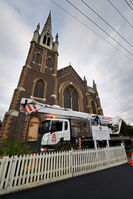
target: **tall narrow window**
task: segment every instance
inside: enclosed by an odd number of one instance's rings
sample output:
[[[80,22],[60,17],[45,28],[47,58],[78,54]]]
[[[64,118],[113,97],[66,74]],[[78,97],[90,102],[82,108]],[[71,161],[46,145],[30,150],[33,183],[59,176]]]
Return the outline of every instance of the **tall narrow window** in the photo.
[[[50,46],[50,37],[48,37],[47,40],[47,45]]]
[[[91,101],[92,110],[95,115],[96,113],[96,107],[94,101]]]
[[[49,33],[46,33],[44,36],[43,40],[43,44],[48,45],[46,46],[50,46],[50,38]]]
[[[66,88],[64,92],[64,107],[67,108],[71,108],[71,98],[70,93],[68,88]]]
[[[47,37],[48,36],[44,35],[43,42],[43,44],[46,44]]]
[[[47,58],[46,62],[46,66],[49,68],[53,67],[52,66],[52,59],[51,58]]]
[[[42,58],[41,54],[39,53],[36,54],[35,63],[37,64],[41,64]]]
[[[78,94],[75,88],[72,93],[72,109],[76,111],[80,110],[79,109],[79,105],[78,102],[79,104]]]
[[[34,97],[43,98],[44,96],[44,84],[42,80],[38,80],[35,85],[34,92]]]
[[[79,96],[77,90],[72,86],[68,86],[64,91],[64,107],[67,108],[71,108],[72,110],[79,111]]]

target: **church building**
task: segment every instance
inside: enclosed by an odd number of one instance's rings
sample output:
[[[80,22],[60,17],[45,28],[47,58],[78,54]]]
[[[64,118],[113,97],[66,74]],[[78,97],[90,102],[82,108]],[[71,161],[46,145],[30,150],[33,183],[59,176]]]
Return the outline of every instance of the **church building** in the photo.
[[[41,114],[36,114],[27,117],[24,113],[20,112],[20,104],[21,98],[30,98],[34,99],[39,102],[46,104],[53,105],[57,105],[61,107],[69,108],[75,111],[98,114],[103,116],[103,111],[101,105],[97,87],[94,81],[92,87],[88,86],[86,78],[83,81],[71,65],[68,66],[59,70],[58,69],[58,48],[59,44],[58,37],[58,33],[53,40],[52,34],[51,19],[51,13],[50,13],[43,28],[40,34],[40,24],[38,24],[34,33],[33,37],[27,57],[25,64],[22,69],[21,75],[19,79],[18,85],[14,92],[8,112],[6,112],[3,122],[1,133],[1,139],[7,138],[11,134],[18,133],[23,136],[25,141],[36,141],[38,136],[38,129],[40,121],[45,117]]]

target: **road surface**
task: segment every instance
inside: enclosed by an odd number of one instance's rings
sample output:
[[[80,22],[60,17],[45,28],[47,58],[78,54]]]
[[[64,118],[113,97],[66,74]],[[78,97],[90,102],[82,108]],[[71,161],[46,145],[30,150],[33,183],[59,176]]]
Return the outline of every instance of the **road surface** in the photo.
[[[49,184],[39,187],[22,191],[2,196],[0,198],[5,199],[132,199],[133,197],[133,167],[131,167],[129,163],[124,165],[96,172],[81,176]]]

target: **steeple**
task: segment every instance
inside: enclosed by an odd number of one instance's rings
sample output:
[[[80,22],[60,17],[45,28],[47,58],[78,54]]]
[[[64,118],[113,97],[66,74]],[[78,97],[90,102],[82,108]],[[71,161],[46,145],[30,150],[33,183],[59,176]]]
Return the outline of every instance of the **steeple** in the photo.
[[[44,26],[41,34],[44,32],[46,33],[47,32],[51,35],[52,35],[52,31],[51,20],[51,12],[50,10],[49,15],[46,22]]]
[[[44,26],[42,30],[42,32],[40,36],[40,42],[39,44],[44,47],[48,49],[53,50],[54,43],[53,42],[52,32],[51,17],[51,10]],[[58,50],[57,48],[56,51]]]

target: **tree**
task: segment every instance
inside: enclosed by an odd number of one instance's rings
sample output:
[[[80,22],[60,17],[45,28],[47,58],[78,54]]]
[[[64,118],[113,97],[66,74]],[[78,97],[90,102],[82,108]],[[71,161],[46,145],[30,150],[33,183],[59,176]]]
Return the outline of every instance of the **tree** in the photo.
[[[123,120],[122,119],[121,131],[120,129],[120,134],[124,136],[133,136],[133,126],[132,126],[128,124]]]

